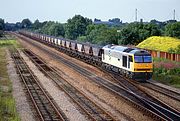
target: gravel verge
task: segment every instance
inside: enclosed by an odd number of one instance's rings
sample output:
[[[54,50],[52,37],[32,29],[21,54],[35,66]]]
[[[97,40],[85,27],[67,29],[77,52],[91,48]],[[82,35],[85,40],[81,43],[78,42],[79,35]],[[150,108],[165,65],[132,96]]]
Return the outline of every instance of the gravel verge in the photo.
[[[13,97],[15,98],[17,113],[18,111],[21,120],[24,121],[36,121],[35,116],[34,116],[32,111],[27,98],[26,97],[26,93],[24,92],[24,88],[20,79],[17,73],[16,72],[15,65],[11,57],[10,58],[10,54],[8,50],[6,51],[7,55],[6,53],[7,62],[8,64],[7,65],[8,73],[9,77],[12,82],[13,92]]]

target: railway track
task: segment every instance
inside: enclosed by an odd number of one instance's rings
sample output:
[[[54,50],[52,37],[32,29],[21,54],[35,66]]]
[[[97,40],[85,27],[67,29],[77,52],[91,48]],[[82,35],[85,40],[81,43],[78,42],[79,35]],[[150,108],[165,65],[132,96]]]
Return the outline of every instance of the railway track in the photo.
[[[105,70],[105,71],[101,69],[103,71],[106,73],[106,72],[109,72],[109,74],[107,73],[108,75],[114,79],[115,83],[134,93],[135,93],[139,96],[140,96],[145,99],[145,103],[147,103],[149,105],[153,105],[152,106],[159,110],[154,111],[156,112],[166,119],[169,120],[180,120],[180,112],[174,108],[166,104],[157,98],[147,93],[145,89],[141,88],[141,84],[142,85],[148,88],[148,87],[153,90],[161,93],[170,97],[172,97],[177,101],[179,101],[179,98],[180,94],[171,90],[169,90],[167,89],[154,84],[154,83],[149,82],[147,83],[140,83],[134,80],[124,77],[120,75],[114,71],[110,70]],[[154,104],[158,104],[156,105],[154,105]],[[150,103],[155,103],[153,104]]]
[[[174,91],[161,86],[155,84],[149,81],[147,83],[141,84],[141,85],[146,87],[150,89],[160,93],[169,97],[175,100],[180,102],[180,93]]]
[[[114,75],[116,79],[117,78],[119,80],[118,83],[130,91],[131,91],[142,97],[144,101],[145,99],[145,103],[146,103],[154,108],[154,112],[155,112],[163,117],[167,120],[177,121],[180,120],[180,112],[174,108],[168,105],[157,98],[149,94],[143,89],[142,89],[140,84],[135,81],[121,76],[117,76],[117,75],[118,74]]]
[[[23,59],[20,55],[18,51],[14,49],[15,50],[11,50],[11,57],[12,57],[14,62],[16,66],[17,71],[20,77],[24,84],[28,94],[29,94],[31,100],[38,115],[36,116],[42,121],[65,121],[69,120],[67,118],[62,111],[59,110],[61,109],[58,109],[46,92],[39,83],[37,78],[34,75],[27,65]]]
[[[89,118],[95,121],[115,121],[115,118],[108,114],[106,111],[96,104],[86,96],[79,90],[73,86],[71,84],[61,77],[55,69],[49,66],[43,61],[33,53],[29,50],[28,51],[27,49],[23,51],[35,64],[43,73],[54,81],[58,87],[66,93],[87,115]]]
[[[153,102],[147,98],[147,99],[140,95],[133,92],[136,88],[132,90],[133,89],[125,88],[123,87],[108,81],[98,77],[85,69],[74,64],[52,52],[47,49],[43,48],[39,45],[37,45],[32,42],[27,40],[27,42],[28,42],[44,51],[46,53],[57,59],[66,65],[72,68],[78,72],[82,75],[90,79],[100,85],[114,93],[122,97],[127,100],[134,105],[148,114],[157,119],[162,120],[179,120],[180,118],[179,112],[170,108],[169,106],[165,105],[165,107],[164,107],[158,103]],[[26,38],[22,37],[24,38],[22,39],[28,39]]]

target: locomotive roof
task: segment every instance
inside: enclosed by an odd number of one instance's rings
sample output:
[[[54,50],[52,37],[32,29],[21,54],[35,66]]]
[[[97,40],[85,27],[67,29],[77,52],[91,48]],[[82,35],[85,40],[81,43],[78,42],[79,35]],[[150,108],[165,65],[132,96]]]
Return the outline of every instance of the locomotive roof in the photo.
[[[108,49],[116,51],[128,53],[136,55],[150,55],[147,51],[138,49],[136,48],[132,48],[118,45],[107,45],[102,48],[104,49]]]
[[[107,45],[102,48],[107,49],[109,49],[117,51],[121,51],[122,52],[128,48],[128,47],[116,45]]]

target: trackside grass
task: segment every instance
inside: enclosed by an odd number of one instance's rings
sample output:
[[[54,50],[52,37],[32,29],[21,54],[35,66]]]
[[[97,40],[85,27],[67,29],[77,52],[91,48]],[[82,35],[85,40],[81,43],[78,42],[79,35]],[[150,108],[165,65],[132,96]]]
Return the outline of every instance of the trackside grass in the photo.
[[[13,46],[17,47],[20,45],[15,41],[17,40],[0,40],[0,121],[20,121],[20,119],[16,110],[16,106],[15,101],[12,94],[12,84],[8,76],[7,69],[6,64],[7,66],[6,54],[5,50],[9,47]]]
[[[9,39],[11,40],[0,40],[0,47],[3,48],[1,47],[6,47],[13,46],[17,48],[21,46],[17,43],[17,41],[13,39]]]

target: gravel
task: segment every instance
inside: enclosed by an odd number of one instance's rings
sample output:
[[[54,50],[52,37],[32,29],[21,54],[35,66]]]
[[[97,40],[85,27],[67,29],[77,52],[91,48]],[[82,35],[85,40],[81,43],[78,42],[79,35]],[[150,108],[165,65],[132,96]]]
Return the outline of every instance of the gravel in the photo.
[[[16,72],[15,65],[8,51],[6,51],[7,55],[6,53],[7,62],[8,64],[7,65],[8,73],[9,77],[12,82],[13,92],[13,97],[15,98],[17,113],[18,111],[21,120],[24,121],[36,121],[36,120],[31,109],[31,105],[30,107],[27,97],[26,99],[26,93],[24,92],[24,88],[21,81],[20,80],[18,74]]]

